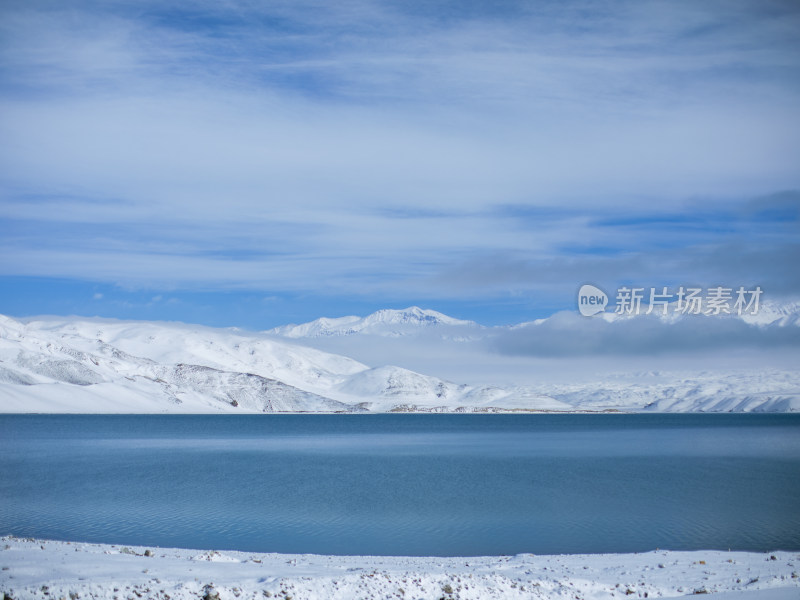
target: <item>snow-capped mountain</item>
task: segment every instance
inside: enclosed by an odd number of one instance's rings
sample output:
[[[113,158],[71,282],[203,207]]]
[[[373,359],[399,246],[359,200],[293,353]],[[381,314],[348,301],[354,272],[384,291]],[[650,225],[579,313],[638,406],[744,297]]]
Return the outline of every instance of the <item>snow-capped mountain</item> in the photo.
[[[553,317],[544,318],[503,327],[487,327],[470,320],[455,319],[437,311],[413,306],[402,310],[386,309],[377,311],[365,317],[349,316],[334,318],[324,317],[302,324],[291,324],[269,329],[266,333],[294,339],[361,334],[380,335],[391,337],[416,334],[429,328],[445,330],[450,327],[467,328],[490,336],[496,330],[512,329],[545,323]],[[771,325],[775,326],[800,325],[800,301],[781,302],[769,300],[761,302],[755,315],[745,311],[740,315],[734,312],[714,315],[714,319],[729,319],[740,320],[750,324],[764,326]],[[609,322],[634,319],[657,319],[666,323],[697,317],[705,319],[709,316],[681,313],[676,306],[676,302],[671,302],[664,313],[661,306],[656,307],[648,315],[648,304],[643,304],[638,312],[631,314],[620,314],[615,312],[612,307],[594,317]]]
[[[520,326],[488,328],[419,308],[380,311],[364,318],[320,319],[309,324],[256,333],[172,323],[126,322],[116,320],[48,318],[24,322],[0,315],[0,412],[205,412],[570,411],[800,411],[800,371],[796,368],[798,307],[776,306],[756,325],[732,318],[733,329],[707,317],[691,322],[644,319],[618,319],[609,321],[565,313]],[[648,356],[648,343],[675,343],[681,353],[688,334],[715,339],[727,350],[754,335],[756,341],[737,365],[722,356],[713,367],[703,366],[698,353],[687,356],[688,369],[662,368],[632,372],[633,364],[664,364],[660,349]],[[602,345],[609,340],[634,348],[622,361]],[[598,350],[605,363],[591,363],[594,375],[584,365]],[[631,368],[611,376],[607,364],[623,367],[630,361]],[[764,355],[768,344],[779,344],[779,353]],[[561,368],[565,375],[559,381],[548,377]],[[750,357],[768,357],[757,364]],[[361,353],[361,361],[346,356]]]
[[[351,316],[336,318],[320,318],[307,323],[298,325],[292,324],[275,328],[265,332],[289,338],[312,338],[330,336],[345,336],[359,333],[392,337],[416,334],[420,328],[449,327],[481,327],[473,321],[455,319],[436,311],[413,306],[402,310],[386,309],[380,310],[365,317]]]
[[[321,412],[338,412],[408,410],[491,410],[509,408],[540,408],[544,403],[512,397],[511,392],[487,387],[460,385],[397,367],[372,368],[349,358],[274,339],[267,335],[179,324],[91,320],[45,320],[23,323],[0,315],[0,412]],[[572,408],[566,405],[550,402],[548,407]]]

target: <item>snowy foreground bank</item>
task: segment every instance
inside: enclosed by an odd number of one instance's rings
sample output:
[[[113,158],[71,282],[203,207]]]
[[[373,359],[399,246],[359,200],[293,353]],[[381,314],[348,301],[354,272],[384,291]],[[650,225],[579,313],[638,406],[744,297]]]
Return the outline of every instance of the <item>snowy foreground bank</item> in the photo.
[[[505,557],[433,558],[403,557],[353,557],[219,552],[74,543],[4,537],[0,539],[0,592],[11,598],[103,598],[125,600],[152,598],[171,600],[204,598],[221,600],[255,598],[330,599],[379,598],[469,599],[558,598],[579,599],[669,597],[707,593],[721,599],[755,599],[780,600],[800,598],[800,554],[791,552],[757,553],[705,551],[689,552],[656,551],[639,554],[538,556],[527,554]]]

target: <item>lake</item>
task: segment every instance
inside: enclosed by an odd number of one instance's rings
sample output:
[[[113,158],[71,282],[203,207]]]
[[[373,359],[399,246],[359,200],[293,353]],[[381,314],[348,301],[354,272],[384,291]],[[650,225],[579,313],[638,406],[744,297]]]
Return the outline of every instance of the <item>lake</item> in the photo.
[[[134,545],[293,553],[399,555],[472,555],[633,552],[664,549],[800,550],[800,415],[736,414],[461,415],[443,414],[319,415],[0,415],[0,534]]]

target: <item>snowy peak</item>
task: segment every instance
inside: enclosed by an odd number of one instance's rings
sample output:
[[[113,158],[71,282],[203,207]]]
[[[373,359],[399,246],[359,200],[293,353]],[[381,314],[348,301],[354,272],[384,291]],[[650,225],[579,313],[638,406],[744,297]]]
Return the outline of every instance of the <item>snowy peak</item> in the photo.
[[[455,319],[436,311],[413,306],[402,310],[385,309],[375,312],[362,320],[368,325],[379,324],[408,324],[425,326],[444,325],[474,325],[475,323],[471,321]]]
[[[307,323],[299,325],[292,324],[279,327],[269,330],[265,333],[275,334],[290,338],[309,338],[333,335],[346,335],[357,332],[350,326],[363,320],[359,317],[355,316],[347,316],[339,318],[329,318],[323,317]]]
[[[394,337],[413,334],[423,328],[442,326],[451,327],[479,327],[475,322],[453,318],[436,311],[413,306],[402,310],[382,309],[365,317],[349,316],[338,318],[322,318],[300,325],[288,325],[272,329],[266,332],[290,338],[309,338],[331,336],[344,336],[362,333],[383,336]]]

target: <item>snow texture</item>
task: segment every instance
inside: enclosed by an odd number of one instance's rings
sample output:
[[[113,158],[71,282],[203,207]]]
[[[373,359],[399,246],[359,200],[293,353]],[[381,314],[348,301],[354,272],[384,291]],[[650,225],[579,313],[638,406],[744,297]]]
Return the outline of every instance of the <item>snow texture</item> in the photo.
[[[223,600],[276,598],[286,600],[409,598],[416,599],[603,599],[675,597],[707,593],[718,599],[761,600],[784,600],[800,598],[800,554],[788,552],[756,553],[708,551],[683,552],[659,551],[637,554],[539,556],[526,554],[513,556],[450,558],[432,557],[372,557],[270,554],[118,546],[3,537],[0,542],[0,593],[16,600],[54,598],[152,599],[177,600],[202,598]]]

